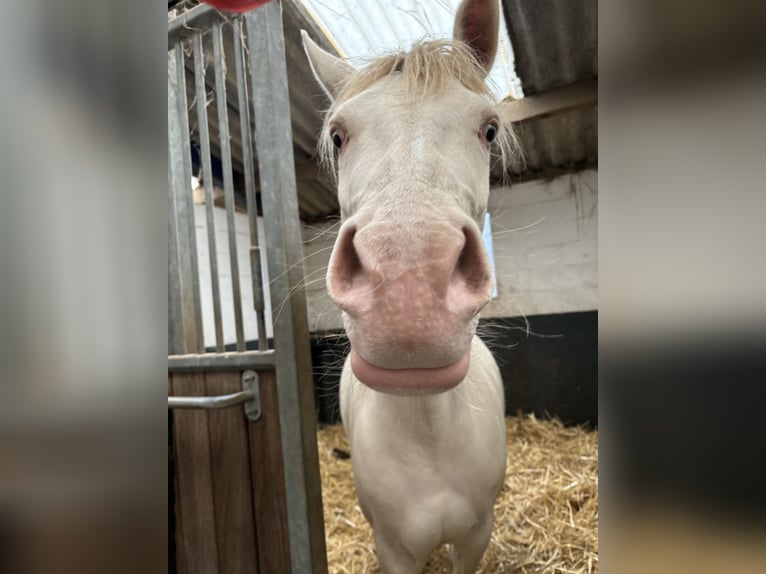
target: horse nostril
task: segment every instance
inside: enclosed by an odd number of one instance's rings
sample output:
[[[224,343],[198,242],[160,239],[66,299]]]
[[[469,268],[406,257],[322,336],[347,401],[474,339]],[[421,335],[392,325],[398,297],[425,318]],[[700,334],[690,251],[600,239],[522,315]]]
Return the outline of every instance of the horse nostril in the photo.
[[[338,306],[352,316],[357,315],[370,306],[372,302],[371,294],[382,282],[382,276],[375,264],[375,257],[364,245],[360,245],[361,234],[355,225],[350,225],[346,228],[342,229],[334,247],[331,257],[327,277],[328,294]]]
[[[462,228],[454,225],[437,224],[425,227],[418,236],[415,232],[405,241],[391,236],[391,229],[388,222],[368,223],[359,228],[355,222],[341,229],[332,253],[327,278],[328,293],[335,303],[351,317],[376,316],[380,322],[404,323],[413,317],[446,314],[450,316],[472,317],[488,302],[492,287],[492,273],[481,237],[475,225],[466,224]]]
[[[465,226],[463,230],[465,241],[457,262],[455,272],[459,275],[468,291],[482,295],[491,288],[492,278],[492,273],[481,238],[477,231],[471,227]]]
[[[354,245],[354,239],[357,229],[352,225],[342,229],[332,252],[328,275],[328,288],[332,297],[336,299],[352,288],[356,276],[363,272],[362,263]]]

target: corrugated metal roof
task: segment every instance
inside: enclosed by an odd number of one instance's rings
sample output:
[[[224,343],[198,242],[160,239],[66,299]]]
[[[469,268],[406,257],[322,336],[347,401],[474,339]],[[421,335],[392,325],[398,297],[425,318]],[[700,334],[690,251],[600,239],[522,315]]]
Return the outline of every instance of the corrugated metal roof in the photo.
[[[414,42],[424,39],[437,39],[450,38],[453,32],[454,18],[461,0],[418,1],[414,0],[345,0],[330,2],[323,0],[299,0],[316,21],[324,34],[339,54],[357,66],[363,65],[381,54],[410,49]],[[518,98],[523,97],[520,81],[515,71],[514,56],[504,19],[500,26],[498,51],[494,64],[488,76],[488,81],[499,100],[509,95]]]
[[[517,73],[521,79],[524,93],[529,96],[558,86],[572,84],[583,79],[597,76],[597,0],[503,0],[504,15],[516,56]]]
[[[597,0],[503,0],[504,15],[516,56],[517,73],[521,79],[524,92],[527,96],[544,92],[562,86],[572,85],[588,78],[597,78]],[[544,174],[552,170],[573,168],[582,165],[595,165],[598,159],[597,110],[595,106],[561,112],[551,117],[539,118],[523,122],[517,129],[527,160],[523,175]]]

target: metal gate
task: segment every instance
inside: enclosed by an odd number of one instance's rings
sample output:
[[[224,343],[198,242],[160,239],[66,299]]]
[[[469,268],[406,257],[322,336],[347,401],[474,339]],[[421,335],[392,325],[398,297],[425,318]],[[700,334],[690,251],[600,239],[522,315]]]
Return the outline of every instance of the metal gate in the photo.
[[[179,573],[323,573],[327,571],[316,438],[314,402],[305,296],[303,292],[302,248],[294,166],[281,8],[275,1],[242,16],[226,16],[204,5],[168,22],[169,237],[168,242],[168,379],[172,454],[173,508],[170,522],[174,527],[175,561]],[[240,262],[236,225],[238,191],[245,195],[249,257]],[[204,189],[204,214],[192,198],[192,133],[196,142]],[[220,159],[225,215],[216,227],[214,172],[211,155]],[[218,256],[223,248],[215,234],[225,226],[228,258]],[[249,263],[251,280],[243,286],[240,280]],[[228,265],[231,282],[227,285],[220,270]],[[227,341],[227,324],[233,324],[233,341]],[[197,235],[204,222],[205,234],[199,245]],[[235,191],[235,166],[241,183]],[[225,305],[230,286],[231,306]],[[268,300],[275,302],[270,317]]]

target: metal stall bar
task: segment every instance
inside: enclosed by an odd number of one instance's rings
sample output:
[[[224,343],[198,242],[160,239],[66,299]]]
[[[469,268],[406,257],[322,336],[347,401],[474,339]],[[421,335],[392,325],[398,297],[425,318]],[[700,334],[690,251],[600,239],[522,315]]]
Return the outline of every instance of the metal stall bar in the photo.
[[[168,51],[172,50],[178,44],[199,32],[204,32],[210,29],[213,22],[219,21],[225,18],[222,12],[211,6],[206,4],[202,4],[194,7],[174,18],[168,24]]]
[[[245,15],[250,62],[255,120],[258,131],[257,145],[267,251],[272,300],[280,303],[274,318],[274,340],[280,425],[285,476],[292,573],[327,573],[327,567],[317,446],[312,374],[305,293],[303,289],[302,243],[296,185],[281,3],[271,2]]]
[[[213,181],[209,132],[207,112],[207,99],[205,81],[204,57],[202,39],[202,33],[197,33],[193,39],[193,48],[196,104],[199,135],[201,148],[203,180],[205,195],[205,205],[210,274],[211,281],[216,343],[216,349],[219,353],[224,351],[224,344],[217,256],[217,245],[215,233]]]
[[[211,371],[229,371],[241,368],[249,368],[270,369],[276,366],[275,354],[273,350],[266,351],[252,351],[225,353],[215,353],[168,355],[168,369],[169,373]]]
[[[241,289],[236,239],[235,212],[230,136],[228,118],[224,52],[222,38],[222,22],[217,21],[212,26],[213,57],[220,144],[222,158],[225,205],[227,220],[227,225],[233,300],[236,334],[236,350],[245,351],[244,326],[243,322]]]
[[[244,49],[242,39],[243,31],[241,18],[236,18],[233,22],[233,31],[236,79],[238,88],[238,101],[245,183],[250,235],[250,255],[253,301],[256,318],[258,337],[258,349],[263,350],[268,349],[268,341],[265,327],[264,310],[264,299],[260,248],[258,244],[258,231],[257,210],[250,117],[250,108],[247,83],[247,78],[243,55]]]
[[[249,420],[256,421],[261,418],[262,412],[259,377],[255,370],[245,370],[241,376],[242,391],[229,394],[204,397],[194,396],[179,397],[179,396],[168,397],[168,409],[198,409],[213,410],[240,405],[244,405],[244,412]]]
[[[168,301],[168,353],[183,353],[184,343],[183,330],[181,326],[182,310],[180,294],[181,290],[178,247],[176,239],[175,218],[174,210],[170,206],[168,212],[168,287],[167,291]],[[172,185],[172,157],[169,156],[168,167],[168,197],[169,206],[173,204]]]
[[[168,150],[169,164],[168,168],[169,200],[169,289],[168,296],[169,312],[168,353],[199,352],[203,349],[202,321],[200,309],[200,294],[191,188],[191,162],[185,82],[184,55],[181,45],[177,45],[168,55]]]
[[[179,408],[204,409],[211,410],[235,406],[246,403],[254,398],[254,393],[251,391],[241,391],[236,393],[206,397],[178,397],[174,396],[168,397],[168,408],[172,409]]]

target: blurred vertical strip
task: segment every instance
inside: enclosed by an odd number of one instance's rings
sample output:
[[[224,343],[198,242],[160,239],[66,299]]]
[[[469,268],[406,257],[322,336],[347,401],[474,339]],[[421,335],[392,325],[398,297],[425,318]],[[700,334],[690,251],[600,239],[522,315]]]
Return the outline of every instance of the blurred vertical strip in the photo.
[[[599,207],[600,477],[600,568],[607,572],[761,572],[766,566],[766,493],[762,485],[766,450],[762,420],[766,394],[766,197],[763,135],[766,131],[766,34],[766,4],[752,0],[621,1],[600,3],[599,9],[599,187],[602,191]]]
[[[163,483],[166,461],[165,359],[167,191],[166,70],[166,6],[155,0],[104,2],[96,0],[0,0],[0,51],[0,220],[0,571],[32,573],[158,572],[166,570],[167,492]]]

